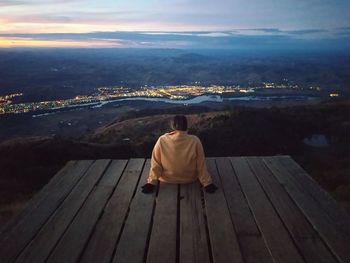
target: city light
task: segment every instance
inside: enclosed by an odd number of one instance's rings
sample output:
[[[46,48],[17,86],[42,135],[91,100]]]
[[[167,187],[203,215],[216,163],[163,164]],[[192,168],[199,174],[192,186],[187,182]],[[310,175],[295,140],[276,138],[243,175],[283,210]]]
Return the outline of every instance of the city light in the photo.
[[[221,95],[226,94],[239,94],[252,93],[257,90],[266,89],[302,89],[298,85],[289,83],[282,84],[268,83],[264,83],[260,86],[248,87],[243,87],[239,85],[232,85],[228,86],[220,85],[201,86],[197,82],[193,85],[178,85],[150,86],[146,85],[142,86],[138,89],[134,89],[121,86],[99,87],[96,92],[90,95],[78,95],[71,99],[46,101],[23,103],[13,103],[13,98],[23,96],[23,93],[18,93],[0,96],[0,114],[15,114],[38,111],[45,110],[53,110],[65,108],[92,105],[105,101],[116,100],[123,98],[143,97],[150,98],[165,98],[173,100],[184,100],[203,95],[217,94]],[[336,93],[332,93],[329,97],[336,97],[340,95]],[[316,88],[309,88],[314,90]]]

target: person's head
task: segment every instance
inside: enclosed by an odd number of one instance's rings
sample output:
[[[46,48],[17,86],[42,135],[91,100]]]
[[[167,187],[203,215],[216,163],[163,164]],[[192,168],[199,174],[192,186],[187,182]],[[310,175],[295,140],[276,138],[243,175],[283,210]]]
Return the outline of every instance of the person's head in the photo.
[[[171,121],[171,128],[174,130],[186,131],[187,129],[187,118],[183,115],[175,115]]]

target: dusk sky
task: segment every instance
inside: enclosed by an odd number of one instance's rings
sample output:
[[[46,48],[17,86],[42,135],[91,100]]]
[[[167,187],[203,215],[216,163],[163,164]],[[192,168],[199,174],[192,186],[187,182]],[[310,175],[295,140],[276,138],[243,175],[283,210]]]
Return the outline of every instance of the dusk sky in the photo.
[[[299,41],[302,46],[312,42],[319,41],[323,45],[348,47],[347,43],[350,37],[350,1],[344,0],[220,0],[213,1],[205,0],[109,0],[92,1],[88,0],[0,0],[0,47],[42,46],[47,47],[177,47],[218,47],[228,48],[249,43],[270,42],[276,40],[278,45],[293,44]],[[105,32],[114,32],[109,34]]]

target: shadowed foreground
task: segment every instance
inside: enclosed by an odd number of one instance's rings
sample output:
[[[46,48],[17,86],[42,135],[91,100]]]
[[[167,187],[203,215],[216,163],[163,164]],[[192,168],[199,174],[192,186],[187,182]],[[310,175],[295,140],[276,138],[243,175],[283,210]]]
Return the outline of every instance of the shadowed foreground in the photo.
[[[285,263],[310,262],[350,262],[350,218],[318,184],[288,156],[274,157],[224,157],[207,159],[208,168],[219,190],[213,194],[203,192],[198,182],[186,185],[160,184],[156,193],[147,195],[140,192],[140,185],[144,184],[148,175],[150,160],[141,159],[119,160],[96,160],[70,161],[29,203],[23,212],[1,230],[0,243],[0,254],[1,262],[162,262],[281,262]]]

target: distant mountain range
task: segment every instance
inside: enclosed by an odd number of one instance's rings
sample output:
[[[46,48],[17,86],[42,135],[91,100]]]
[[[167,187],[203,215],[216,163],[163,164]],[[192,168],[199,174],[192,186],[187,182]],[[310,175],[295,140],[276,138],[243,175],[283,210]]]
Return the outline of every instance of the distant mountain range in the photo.
[[[204,50],[150,49],[25,49],[1,49],[0,54],[0,96],[16,92],[23,92],[24,96],[17,100],[31,102],[41,100],[63,99],[91,93],[101,86],[118,86],[139,87],[143,85],[172,85],[189,84],[197,82],[206,85],[214,84],[223,85],[239,84],[244,85],[266,82],[279,82],[285,79],[307,86],[318,86],[327,90],[338,90],[350,93],[348,83],[350,83],[350,55],[346,53],[304,52],[260,51],[248,50],[244,51]]]

